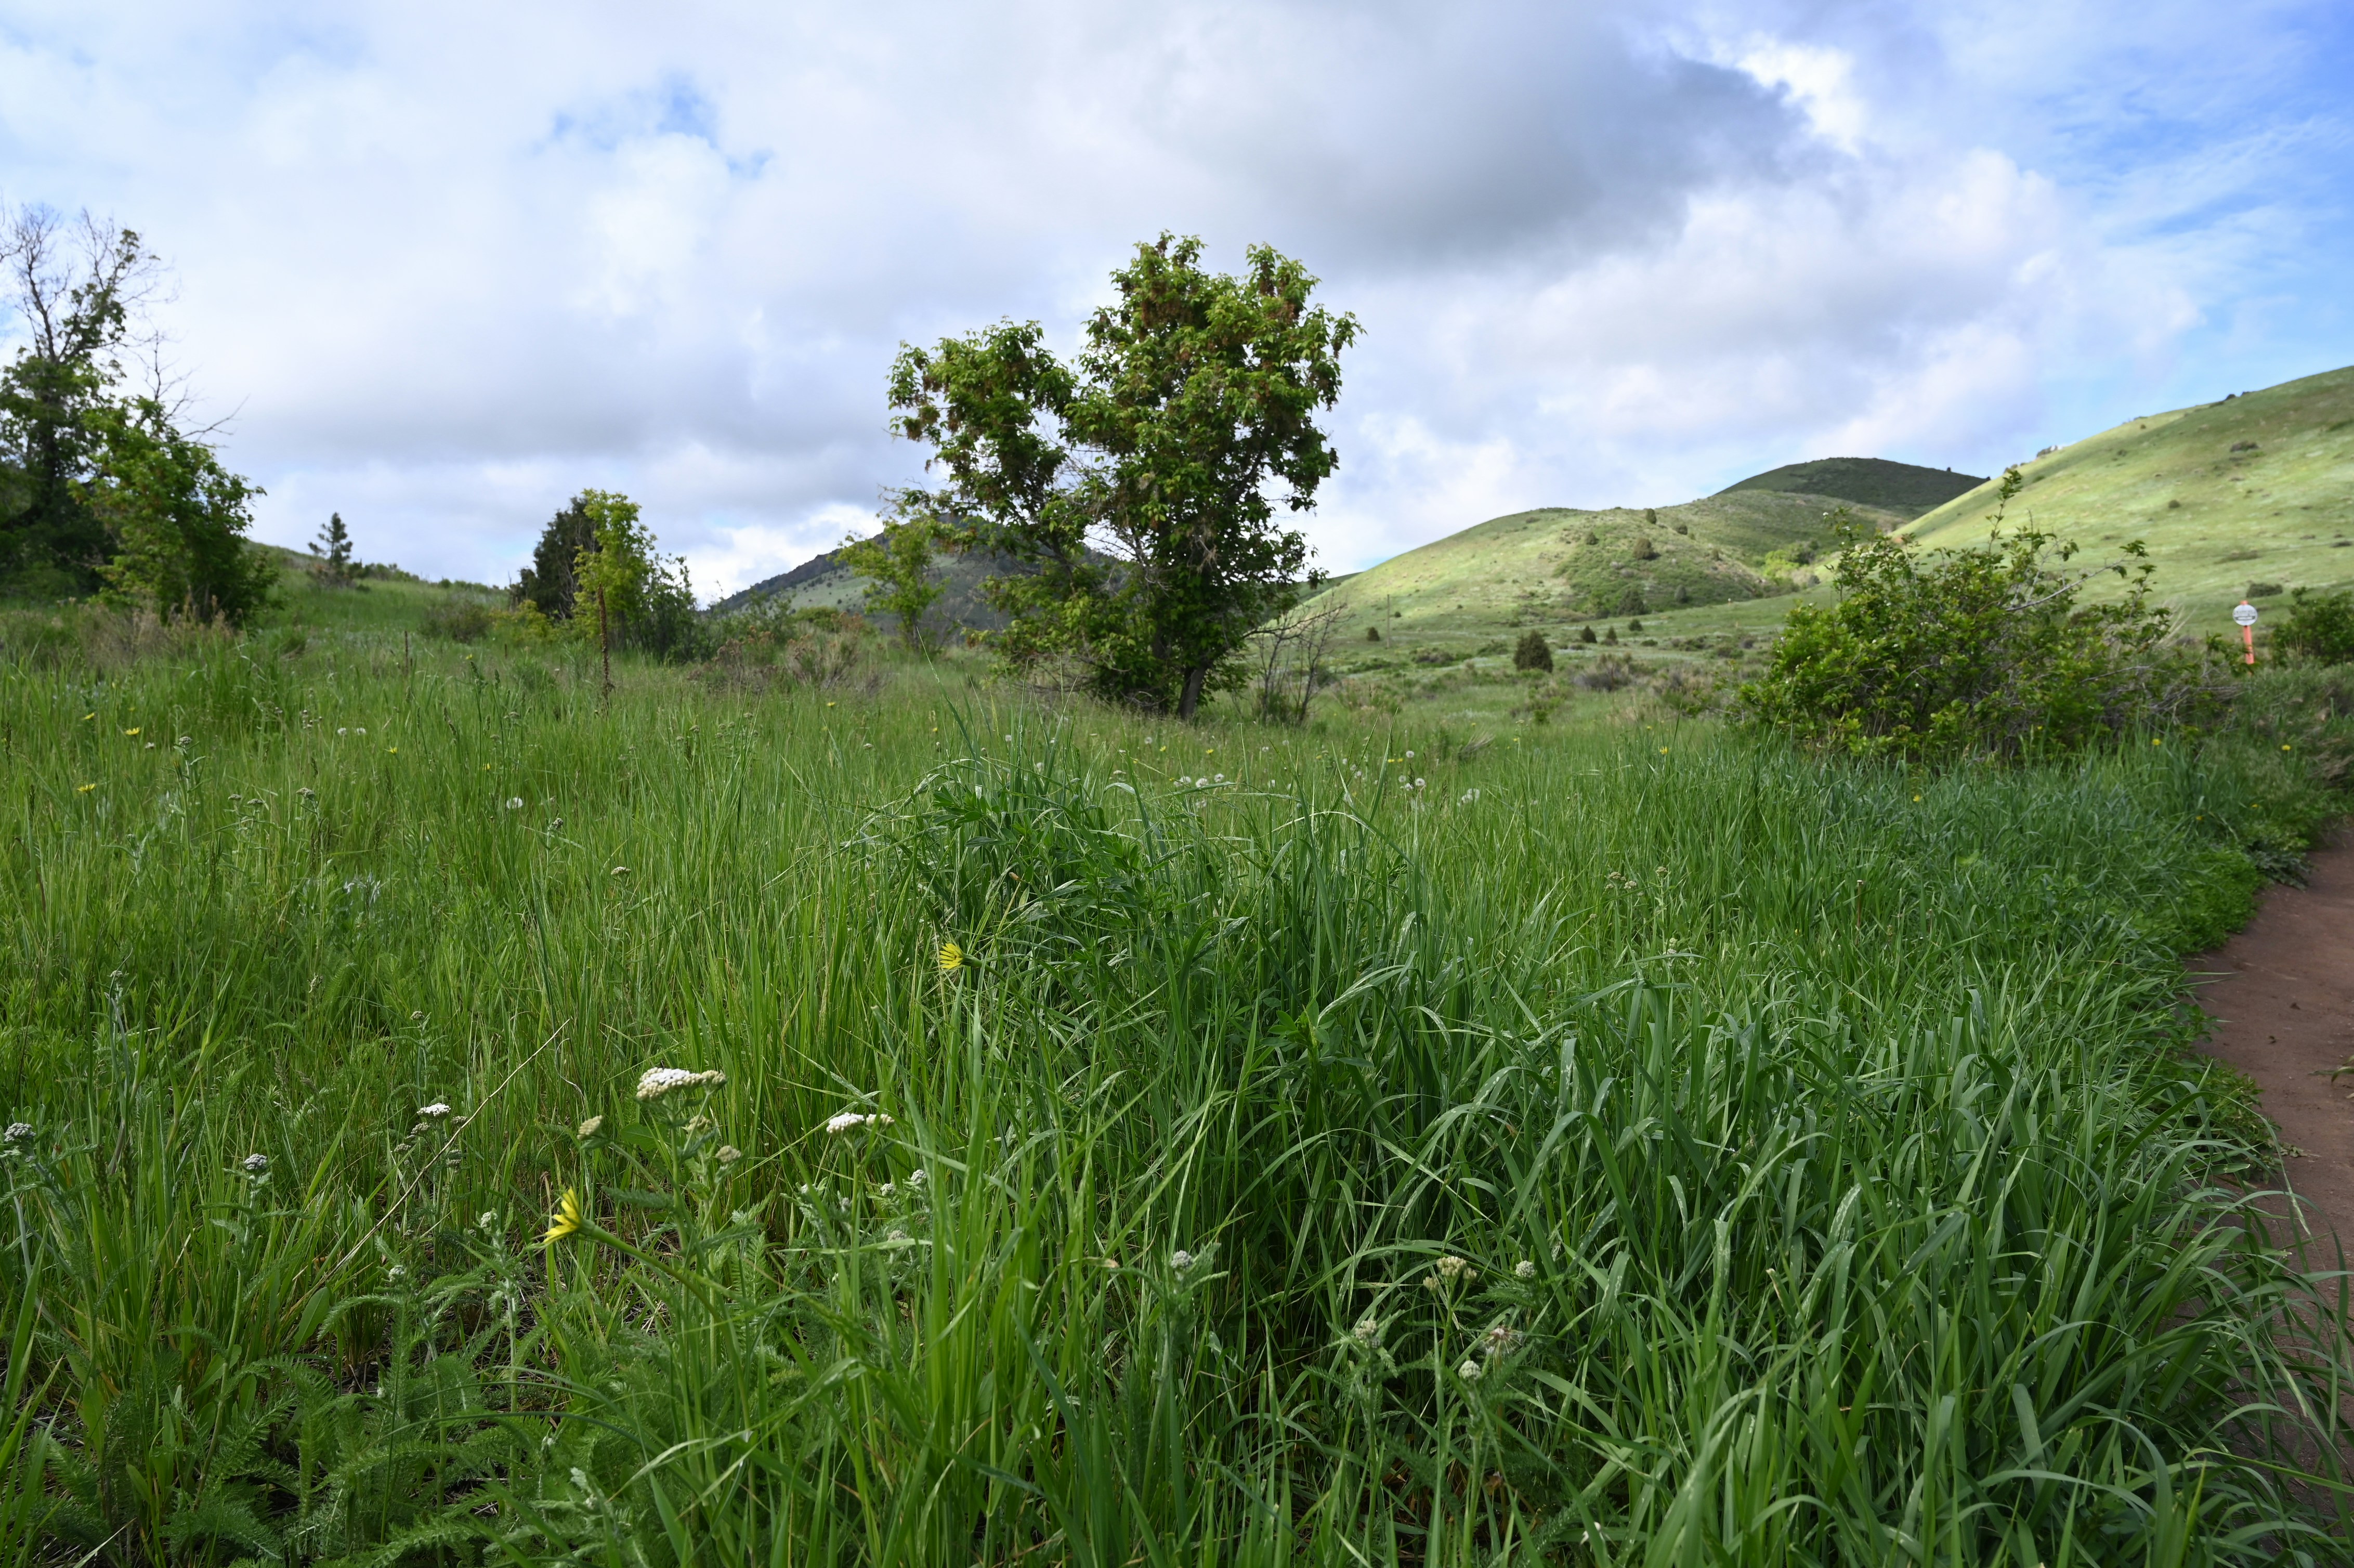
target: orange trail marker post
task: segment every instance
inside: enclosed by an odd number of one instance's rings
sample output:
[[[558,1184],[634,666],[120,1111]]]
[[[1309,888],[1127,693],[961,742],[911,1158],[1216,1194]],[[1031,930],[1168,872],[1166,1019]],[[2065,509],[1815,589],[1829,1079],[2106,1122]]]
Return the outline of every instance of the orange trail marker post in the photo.
[[[2235,622],[2242,628],[2246,650],[2244,662],[2251,666],[2256,662],[2253,642],[2253,628],[2258,617],[2258,610],[2250,603],[2243,599],[2232,612]]]

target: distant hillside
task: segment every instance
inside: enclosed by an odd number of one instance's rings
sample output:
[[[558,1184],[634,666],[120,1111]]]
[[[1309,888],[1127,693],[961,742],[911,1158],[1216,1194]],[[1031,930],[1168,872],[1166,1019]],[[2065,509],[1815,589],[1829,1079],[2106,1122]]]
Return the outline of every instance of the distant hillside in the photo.
[[[2245,593],[2263,609],[2287,588],[2354,587],[2354,366],[2208,404],[2138,418],[2020,465],[2027,488],[2009,506],[2009,521],[2033,525],[2096,550],[2138,537],[2159,567],[2152,580],[2158,594],[2189,612],[2193,630],[2230,631],[2229,609]],[[1991,482],[1920,517],[1909,531],[1931,547],[1974,543],[1984,538],[1996,495]]]
[[[1903,515],[1829,497],[1756,488],[1659,508],[1593,511],[1548,507],[1492,519],[1383,563],[1328,591],[1319,600],[1373,616],[1387,634],[1461,630],[1655,612],[1677,607],[1735,602],[1783,591],[1812,580],[1810,563],[1831,545],[1829,514],[1845,503],[1858,520],[1886,530],[1904,524]]]
[[[1746,479],[1719,493],[1720,496],[1752,491],[1781,492],[1829,497],[1892,513],[1909,521],[1988,482],[1984,478],[1878,459],[1835,457],[1787,465]]]
[[[709,612],[722,614],[782,595],[797,609],[826,607],[861,611],[870,583],[840,561],[835,552],[829,552],[716,602]],[[962,630],[996,630],[1005,620],[981,598],[981,586],[987,578],[1020,569],[1002,557],[981,553],[937,556],[930,577],[947,589],[927,616],[928,630],[942,636]],[[877,620],[887,627],[894,623],[891,617],[880,616]]]

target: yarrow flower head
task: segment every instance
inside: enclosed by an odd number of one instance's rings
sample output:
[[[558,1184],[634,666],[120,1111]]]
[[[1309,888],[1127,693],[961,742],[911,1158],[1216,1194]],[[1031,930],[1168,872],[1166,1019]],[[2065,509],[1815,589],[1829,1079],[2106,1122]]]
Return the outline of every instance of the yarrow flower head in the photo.
[[[742,1158],[741,1151],[731,1145],[722,1145],[715,1153],[715,1158],[721,1166],[732,1165]]]
[[[636,1090],[636,1097],[642,1102],[655,1100],[678,1089],[693,1086],[716,1086],[726,1082],[724,1072],[714,1070],[699,1073],[679,1067],[657,1067],[649,1069],[641,1076]]]
[[[1483,1374],[1483,1368],[1475,1361],[1468,1359],[1457,1369],[1458,1377],[1467,1383],[1477,1383]]]
[[[5,1140],[11,1143],[31,1139],[34,1129],[30,1124],[23,1122],[15,1122],[8,1125],[5,1133]]]
[[[248,1174],[258,1175],[266,1172],[269,1163],[267,1156],[257,1152],[248,1155],[241,1162],[241,1167]]]
[[[417,1114],[421,1117],[436,1120],[445,1118],[451,1114],[451,1107],[446,1103],[438,1101],[419,1107]]]
[[[893,1118],[887,1115],[877,1113],[870,1114],[853,1111],[845,1111],[830,1118],[824,1125],[825,1131],[832,1135],[838,1135],[865,1125],[886,1126],[893,1124]]]
[[[562,1196],[543,1239],[544,1244],[551,1245],[581,1230],[586,1223],[575,1189],[567,1189]]]
[[[965,960],[965,953],[959,944],[953,941],[947,941],[940,946],[937,957],[937,968],[942,975],[953,974],[963,967]]]
[[[1372,1347],[1377,1345],[1382,1338],[1382,1326],[1373,1314],[1368,1311],[1352,1328],[1352,1337],[1363,1346]]]
[[[601,1127],[604,1118],[601,1114],[589,1117],[579,1124],[577,1129],[577,1136],[583,1139],[593,1137]]]
[[[1468,1260],[1454,1255],[1441,1256],[1437,1265],[1437,1269],[1438,1276],[1449,1282],[1469,1277],[1472,1271]]]
[[[1536,1266],[1532,1260],[1522,1260],[1515,1265],[1514,1273],[1516,1277],[1522,1280],[1532,1279],[1536,1273]]]
[[[1193,1265],[1195,1260],[1193,1255],[1184,1250],[1181,1249],[1172,1254],[1172,1266],[1174,1271],[1182,1274],[1189,1270]]]

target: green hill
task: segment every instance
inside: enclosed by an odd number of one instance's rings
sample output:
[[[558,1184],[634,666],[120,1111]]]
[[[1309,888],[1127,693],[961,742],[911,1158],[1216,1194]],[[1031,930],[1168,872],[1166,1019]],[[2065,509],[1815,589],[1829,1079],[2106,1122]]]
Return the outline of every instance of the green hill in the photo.
[[[863,611],[870,582],[839,560],[836,552],[826,552],[787,572],[761,581],[714,603],[709,612],[721,615],[781,595],[796,609],[828,608]],[[946,589],[925,618],[929,630],[941,636],[959,629],[992,630],[1003,626],[1005,619],[982,598],[980,588],[986,579],[1012,569],[1010,564],[992,555],[974,554],[937,556],[928,576]],[[878,615],[877,621],[887,628],[895,623],[889,615]]]
[[[1718,493],[1724,495],[1754,491],[1781,492],[1828,497],[1914,519],[1987,482],[1982,477],[1878,459],[1835,457],[1787,465],[1745,479]]]
[[[2152,580],[2158,595],[2183,609],[2192,630],[2232,632],[2229,611],[2244,593],[2263,609],[2293,587],[2336,588],[2354,585],[2354,366],[2205,405],[2138,418],[2020,465],[2026,485],[2007,515],[2102,553],[2128,539],[2145,540],[2158,568]],[[1996,503],[1990,482],[1919,517],[1909,532],[1932,548],[1982,541]]]
[[[1846,503],[1831,497],[1759,489],[1723,493],[1670,507],[1599,510],[1543,508],[1492,519],[1389,560],[1325,591],[1315,606],[1343,606],[1394,641],[1479,640],[1512,628],[1744,602],[1812,584],[1816,555],[1829,546],[1829,514]],[[1849,506],[1853,516],[1886,530],[1903,524],[1905,517],[1868,506]]]

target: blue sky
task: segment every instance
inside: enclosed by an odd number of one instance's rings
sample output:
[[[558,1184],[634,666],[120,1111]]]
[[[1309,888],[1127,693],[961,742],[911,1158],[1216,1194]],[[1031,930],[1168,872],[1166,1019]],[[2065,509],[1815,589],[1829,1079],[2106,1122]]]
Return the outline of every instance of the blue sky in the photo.
[[[162,319],[236,466],[266,486],[258,532],[296,545],[338,509],[368,556],[437,576],[508,578],[548,514],[586,485],[628,490],[707,593],[745,585],[870,526],[879,490],[917,477],[921,455],[885,435],[882,380],[893,348],[1008,316],[1040,319],[1066,344],[1129,246],[1164,228],[1201,234],[1221,265],[1260,240],[1301,257],[1366,327],[1332,423],[1343,466],[1307,528],[1330,568],[1352,569],[1508,509],[1671,503],[1807,456],[1873,454],[1978,471],[2136,415],[2354,363],[2354,6],[2304,4],[1312,4],[751,5],[36,4],[0,0],[0,199],[105,213],[144,232],[179,280]]]

